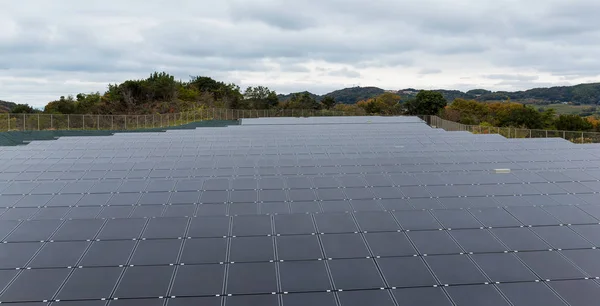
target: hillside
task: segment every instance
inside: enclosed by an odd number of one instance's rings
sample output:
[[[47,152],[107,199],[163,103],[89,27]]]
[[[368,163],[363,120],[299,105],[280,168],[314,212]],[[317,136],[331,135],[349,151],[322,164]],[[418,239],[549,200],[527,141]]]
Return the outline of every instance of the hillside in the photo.
[[[281,101],[286,101],[290,99],[294,94],[299,94],[308,93],[310,97],[314,98],[315,100],[319,101],[325,96],[321,96],[308,92],[309,91],[306,91],[302,92],[286,94],[281,94],[277,95],[278,100]]]
[[[592,83],[572,86],[562,86],[546,88],[536,88],[523,91],[508,92],[506,91],[499,91],[495,92],[483,89],[475,89],[464,92],[456,90],[436,89],[432,91],[441,93],[448,101],[452,101],[457,98],[467,99],[471,99],[479,101],[497,101],[510,99],[511,101],[533,104],[545,105],[547,104],[569,102],[576,105],[600,105],[600,83]],[[318,101],[328,95],[334,97],[338,103],[351,104],[377,96],[386,91],[376,87],[353,87],[334,91],[321,96],[310,93]],[[404,98],[413,98],[418,93],[418,89],[409,88],[399,90],[395,92]],[[279,101],[284,101],[290,98],[291,94],[287,95],[278,95]]]
[[[339,103],[348,104],[352,104],[357,102],[361,100],[365,100],[369,98],[383,94],[385,92],[383,89],[375,87],[353,87],[334,91],[326,95],[332,97]]]
[[[4,101],[0,100],[0,112],[9,112],[15,105],[16,107],[16,103]]]
[[[305,91],[298,95],[290,94],[280,95],[264,86],[249,87],[242,91],[238,85],[215,80],[206,76],[194,76],[187,81],[176,80],[175,77],[165,72],[154,72],[144,79],[126,80],[119,84],[109,84],[106,92],[80,93],[74,96],[63,96],[53,101],[46,101],[43,113],[68,114],[140,114],[175,113],[199,107],[210,107],[240,109],[295,108],[302,107],[319,108],[319,102],[326,96],[332,97],[340,107],[347,106],[379,96],[385,93],[399,94],[401,103],[416,97],[420,89],[409,88],[398,90],[387,90],[376,87],[353,87],[336,90],[324,95],[318,95]],[[458,98],[483,102],[505,101],[509,100],[525,104],[533,104],[539,107],[560,104],[591,106],[600,105],[600,83],[574,85],[546,88],[536,88],[528,90],[511,92],[501,91],[494,92],[483,89],[475,89],[464,92],[457,90],[437,89],[432,91],[440,93],[449,103]],[[0,112],[34,112],[39,111],[27,105],[19,105],[10,102],[0,101]],[[294,103],[289,103],[292,97],[296,97]]]

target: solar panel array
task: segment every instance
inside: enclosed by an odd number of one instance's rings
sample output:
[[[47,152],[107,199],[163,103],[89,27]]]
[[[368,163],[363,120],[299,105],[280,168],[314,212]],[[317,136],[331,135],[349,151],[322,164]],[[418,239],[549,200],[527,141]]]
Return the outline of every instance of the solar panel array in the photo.
[[[68,137],[16,147],[0,147],[0,302],[10,305],[148,305],[265,306],[444,305],[472,306],[491,305],[598,305],[600,294],[600,145],[578,145],[559,139],[506,139],[498,135],[476,135],[432,129],[415,117],[273,118],[244,119],[241,126],[96,137]]]

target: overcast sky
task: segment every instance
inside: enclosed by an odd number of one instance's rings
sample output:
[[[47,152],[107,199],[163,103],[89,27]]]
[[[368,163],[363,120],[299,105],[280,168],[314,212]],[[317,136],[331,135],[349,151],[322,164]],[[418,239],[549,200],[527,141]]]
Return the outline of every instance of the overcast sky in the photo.
[[[105,90],[108,83],[146,77],[153,71],[165,71],[187,81],[190,75],[206,75],[222,81],[235,82],[243,88],[253,85],[265,85],[281,93],[307,90],[320,94],[350,86],[377,86],[385,89],[422,88],[514,90],[600,81],[600,0],[428,0],[410,1],[388,0],[130,0],[123,1],[109,0],[0,0],[0,99],[41,106],[63,95]]]

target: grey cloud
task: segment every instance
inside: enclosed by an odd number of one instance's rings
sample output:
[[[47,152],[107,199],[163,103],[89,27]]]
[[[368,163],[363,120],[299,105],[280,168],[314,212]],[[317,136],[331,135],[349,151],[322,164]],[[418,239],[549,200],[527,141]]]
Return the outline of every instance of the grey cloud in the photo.
[[[280,69],[284,72],[292,72],[307,73],[311,71],[311,70],[304,66],[305,65],[295,64],[282,64]]]
[[[539,76],[524,75],[518,74],[514,75],[510,74],[494,74],[490,75],[484,75],[483,77],[488,79],[497,80],[506,80],[525,81],[531,81],[539,79]]]
[[[505,80],[507,81],[502,81],[495,84],[497,86],[502,90],[506,91],[510,91],[525,90],[535,88],[544,88],[556,86],[568,86],[573,84],[566,82],[533,82],[523,81]]]
[[[354,70],[351,70],[345,67],[343,68],[326,72],[326,75],[333,76],[342,76],[350,78],[358,78],[362,75],[360,73]]]
[[[260,75],[268,87],[281,86],[278,91],[335,89],[358,82],[374,82],[373,86],[385,87],[386,80],[406,73],[422,81],[435,72],[437,77],[459,77],[476,84],[499,80],[495,87],[537,86],[537,74],[553,75],[564,81],[598,78],[600,67],[600,17],[600,2],[592,0],[530,0],[525,2],[516,0],[428,0],[404,2],[389,0],[259,0],[255,1],[227,0],[212,2],[181,0],[174,5],[162,0],[132,0],[124,2],[113,0],[67,0],[56,2],[28,0],[26,5],[16,1],[5,1],[0,17],[0,25],[4,30],[0,35],[0,76],[39,77],[52,81],[34,88],[32,83],[3,85],[3,95],[31,100],[30,92],[45,97],[60,92],[104,90],[93,85],[62,85],[66,79],[92,80],[100,84],[147,76],[152,70],[163,69],[179,78],[187,79],[188,75],[207,75],[227,81],[238,81],[242,84],[253,83],[252,75]],[[460,66],[476,71],[489,68],[507,73],[500,75],[491,72],[462,72]],[[321,62],[327,67],[324,71],[307,69],[308,63]],[[465,84],[435,84],[430,87],[462,88]],[[386,71],[374,78],[372,71]],[[18,35],[11,35],[14,24]],[[349,68],[332,71],[335,66]],[[404,67],[412,67],[411,72],[404,72]],[[329,81],[320,80],[319,73]]]
[[[232,1],[230,8],[231,17],[236,21],[244,21],[246,20],[260,22],[275,28],[286,30],[301,30],[317,26],[316,21],[310,14],[306,14],[300,10],[295,10],[290,7],[290,3],[286,3],[279,1],[270,1],[259,0],[255,1]],[[305,2],[300,0],[299,2]]]
[[[426,69],[421,69],[419,72],[420,75],[422,75],[437,74],[442,73],[442,71],[441,69],[433,68],[424,68]]]

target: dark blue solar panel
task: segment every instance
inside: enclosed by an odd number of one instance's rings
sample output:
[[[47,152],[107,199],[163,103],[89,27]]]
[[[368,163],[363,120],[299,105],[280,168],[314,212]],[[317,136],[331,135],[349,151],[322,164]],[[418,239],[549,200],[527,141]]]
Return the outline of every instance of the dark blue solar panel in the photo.
[[[205,305],[222,306],[270,305],[285,306],[314,305],[536,305],[594,305],[600,295],[598,249],[600,243],[600,156],[597,145],[579,145],[556,139],[506,139],[501,136],[435,130],[414,117],[328,117],[320,118],[274,118],[244,119],[241,126],[150,133],[120,134],[104,137],[64,137],[54,141],[33,142],[21,147],[0,147],[0,302],[18,305]],[[510,173],[496,173],[495,169],[510,169]]]

